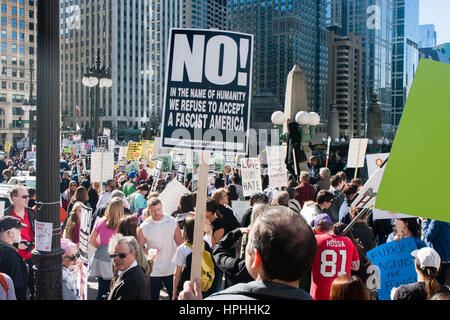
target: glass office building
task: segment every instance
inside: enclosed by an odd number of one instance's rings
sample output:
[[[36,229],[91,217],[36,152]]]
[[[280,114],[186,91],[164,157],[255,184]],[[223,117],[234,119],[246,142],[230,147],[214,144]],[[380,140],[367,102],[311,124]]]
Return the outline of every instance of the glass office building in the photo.
[[[228,0],[228,30],[254,34],[253,81],[252,95],[264,92],[270,92],[284,105],[287,76],[294,65],[298,64],[305,73],[307,83],[308,109],[320,113],[321,117],[326,116],[327,104],[327,75],[328,43],[326,24],[326,2],[319,0],[303,0],[299,1],[287,0],[246,1]]]
[[[393,0],[328,0],[329,10],[328,24],[341,27],[344,35],[348,35],[352,32],[362,37],[362,42],[366,53],[364,58],[365,60],[364,99],[365,119],[367,116],[367,107],[373,93],[377,93],[382,111],[382,133],[385,138],[392,138],[393,134],[391,122],[392,102],[391,86],[392,78],[392,44],[393,14]]]
[[[393,21],[393,57],[392,64],[393,68],[392,75],[392,128],[394,133],[398,127],[406,101],[419,61],[419,23],[419,0],[394,0]]]

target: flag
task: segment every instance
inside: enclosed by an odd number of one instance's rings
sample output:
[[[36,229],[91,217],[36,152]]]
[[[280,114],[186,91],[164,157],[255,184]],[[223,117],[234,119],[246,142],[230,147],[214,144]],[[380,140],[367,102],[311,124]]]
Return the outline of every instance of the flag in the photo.
[[[77,105],[76,104],[76,108],[78,115],[79,117],[80,115],[80,107]]]

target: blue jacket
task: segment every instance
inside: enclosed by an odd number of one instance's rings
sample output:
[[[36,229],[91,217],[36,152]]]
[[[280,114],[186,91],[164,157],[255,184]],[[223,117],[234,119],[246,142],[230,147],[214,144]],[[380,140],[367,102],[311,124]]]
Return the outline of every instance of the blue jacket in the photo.
[[[421,226],[425,243],[430,247],[436,250],[440,256],[442,262],[448,262],[450,259],[450,223],[436,220],[426,220],[428,221],[423,221]]]

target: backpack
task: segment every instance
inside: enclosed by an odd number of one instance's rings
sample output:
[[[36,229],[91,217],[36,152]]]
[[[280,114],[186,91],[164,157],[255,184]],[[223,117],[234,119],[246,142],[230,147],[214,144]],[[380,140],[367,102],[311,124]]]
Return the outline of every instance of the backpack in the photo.
[[[134,214],[136,212],[134,206],[134,202],[136,194],[136,193],[137,192],[133,193],[127,197],[126,198],[130,205],[129,211],[130,209],[131,214]]]
[[[202,292],[208,291],[211,287],[214,281],[215,277],[215,270],[214,272],[215,267],[213,259],[211,250],[208,244],[204,242],[204,247],[202,256],[201,271],[201,288]],[[192,257],[192,252],[186,257],[186,266],[183,270],[181,277],[181,281],[179,283],[178,287],[179,291],[183,290],[182,286],[183,286],[184,282],[190,280],[191,267]],[[192,245],[186,242],[184,244],[188,246],[192,249]]]

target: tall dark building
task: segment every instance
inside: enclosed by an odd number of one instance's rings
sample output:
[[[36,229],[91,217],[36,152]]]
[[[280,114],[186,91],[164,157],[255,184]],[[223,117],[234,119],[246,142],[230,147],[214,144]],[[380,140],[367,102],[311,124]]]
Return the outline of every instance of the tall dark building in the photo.
[[[324,1],[318,0],[305,0],[295,1],[291,0],[269,1],[236,1],[228,0],[228,30],[254,34],[253,81],[253,95],[264,92],[270,92],[284,105],[287,76],[294,65],[298,64],[305,73],[307,82],[308,108],[312,111],[320,112],[321,117],[326,115],[327,99],[327,64],[328,54],[326,22],[326,6]]]

